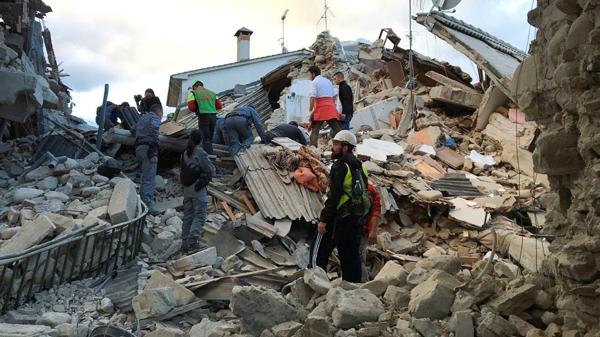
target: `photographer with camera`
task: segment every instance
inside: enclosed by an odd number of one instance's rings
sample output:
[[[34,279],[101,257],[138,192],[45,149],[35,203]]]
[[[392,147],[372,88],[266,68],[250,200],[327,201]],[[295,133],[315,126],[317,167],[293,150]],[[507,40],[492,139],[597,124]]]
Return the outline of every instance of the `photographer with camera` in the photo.
[[[145,90],[144,97],[140,95],[135,95],[134,98],[139,112],[143,114],[149,112],[151,107],[156,104],[162,106],[160,99],[154,93],[153,89],[149,88]]]

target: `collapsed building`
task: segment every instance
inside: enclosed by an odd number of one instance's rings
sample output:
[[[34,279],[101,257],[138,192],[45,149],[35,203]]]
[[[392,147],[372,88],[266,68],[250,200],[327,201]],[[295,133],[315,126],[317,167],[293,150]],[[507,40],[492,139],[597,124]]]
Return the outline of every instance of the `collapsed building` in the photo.
[[[327,77],[342,70],[354,93],[356,109],[351,127],[358,137],[357,155],[363,160],[383,199],[377,242],[368,249],[369,283],[353,284],[341,281],[338,258],[332,257],[329,270],[307,269],[309,242],[322,205],[322,193],[326,186],[331,144],[327,130],[321,134],[321,147],[315,150],[281,138],[268,145],[256,145],[232,158],[223,145],[216,145],[214,161],[222,174],[209,185],[211,200],[204,238],[211,248],[186,256],[180,254],[183,198],[176,165],[164,160],[157,176],[156,218],[146,214],[132,181],[137,164],[130,150],[134,140],[127,130],[115,128],[104,133],[104,141],[122,165],[124,176],[109,178],[96,173],[104,154],[92,151],[56,164],[44,161],[36,168],[21,162],[23,177],[3,175],[2,224],[0,228],[0,304],[6,313],[0,324],[0,334],[84,336],[90,332],[116,336],[142,332],[146,336],[491,336],[592,336],[597,333],[593,225],[593,183],[582,184],[593,172],[593,155],[580,157],[569,150],[581,146],[570,134],[584,133],[573,115],[588,116],[593,106],[593,56],[594,48],[582,42],[572,45],[566,34],[583,38],[593,22],[589,6],[584,8],[557,1],[530,13],[530,22],[540,28],[531,56],[477,28],[439,12],[418,14],[414,20],[470,58],[478,67],[478,84],[458,67],[412,51],[414,78],[410,78],[410,51],[399,47],[400,38],[390,29],[383,29],[373,44],[361,44],[353,54],[328,32],[320,33],[310,52],[285,62],[249,87],[224,93],[225,110],[252,103],[269,127],[291,120],[307,121],[308,67],[315,63]],[[161,158],[182,152],[190,130],[197,126],[196,116],[180,106],[173,119],[161,124]],[[551,79],[542,85],[535,78],[555,67],[563,86],[582,93],[581,105],[567,99],[567,92]],[[24,160],[34,152],[35,140],[18,138],[6,144]],[[315,175],[312,185],[295,180],[294,171],[306,167]],[[548,36],[563,54],[545,54]],[[557,120],[553,113],[560,106],[566,113]],[[545,24],[563,33],[544,33]],[[582,79],[574,82],[566,73]]]

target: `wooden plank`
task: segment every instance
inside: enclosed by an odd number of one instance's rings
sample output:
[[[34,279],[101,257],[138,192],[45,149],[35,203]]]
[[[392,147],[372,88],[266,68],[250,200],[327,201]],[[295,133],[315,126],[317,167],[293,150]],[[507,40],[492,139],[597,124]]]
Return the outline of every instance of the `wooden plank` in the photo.
[[[248,213],[251,211],[247,209],[245,204],[228,195],[224,192],[218,189],[218,187],[213,183],[211,183],[207,188],[210,195],[222,201],[225,201],[240,211]]]
[[[212,283],[227,279],[236,279],[258,275],[273,273],[275,273],[281,270],[285,269],[285,267],[278,267],[262,270],[244,273],[229,275],[209,280],[203,281],[187,284],[185,286],[190,289],[193,290],[197,289]]]
[[[226,201],[222,201],[221,205],[222,205],[228,216],[233,223],[237,222],[237,218]]]
[[[253,205],[246,194],[242,194],[241,197],[242,200],[252,215],[256,214],[258,212]]]
[[[394,86],[403,87],[405,83],[405,75],[402,63],[399,61],[390,61],[386,63],[385,67],[390,76],[393,88]]]
[[[161,124],[159,130],[160,134],[168,136],[175,134],[186,129],[185,125],[181,123],[179,123],[175,121],[170,121],[165,123]]]
[[[439,83],[446,86],[458,88],[468,92],[479,94],[479,92],[473,88],[466,85],[457,81],[447,77],[437,72],[433,71],[429,71],[424,75]]]
[[[459,169],[463,166],[464,162],[464,156],[455,151],[447,147],[443,147],[436,150],[436,157],[441,161],[447,165],[454,169]]]

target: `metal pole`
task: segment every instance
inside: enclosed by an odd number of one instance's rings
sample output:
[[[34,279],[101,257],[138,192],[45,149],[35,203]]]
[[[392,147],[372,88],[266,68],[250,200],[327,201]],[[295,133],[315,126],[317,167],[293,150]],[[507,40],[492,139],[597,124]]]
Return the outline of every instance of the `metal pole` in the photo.
[[[108,94],[109,88],[109,84],[105,84],[104,90],[104,94],[101,112],[100,124],[98,126],[97,138],[96,143],[96,147],[99,151],[101,149],[102,141],[102,137],[104,129],[104,124],[106,112]]]

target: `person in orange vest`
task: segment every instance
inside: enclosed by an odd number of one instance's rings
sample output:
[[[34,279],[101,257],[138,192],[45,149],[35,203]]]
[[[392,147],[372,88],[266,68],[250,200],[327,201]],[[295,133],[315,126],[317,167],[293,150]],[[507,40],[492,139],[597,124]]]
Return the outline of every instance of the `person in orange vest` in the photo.
[[[363,283],[369,281],[369,274],[366,266],[367,250],[369,243],[377,243],[377,229],[380,217],[381,217],[381,196],[379,192],[378,187],[371,183],[368,183],[368,189],[372,203],[370,211],[363,226],[363,235],[361,239],[360,250],[360,254],[362,265],[362,269],[361,278]]]
[[[198,118],[198,129],[202,132],[203,142],[202,146],[208,154],[213,154],[212,141],[215,130],[216,122],[216,117],[217,111],[222,109],[222,102],[217,97],[215,93],[205,88],[203,82],[196,80],[188,94],[188,109],[196,114]]]
[[[309,74],[312,81],[310,95],[311,126],[310,145],[317,147],[318,143],[319,133],[324,123],[327,122],[333,131],[333,138],[342,128],[340,120],[340,115],[336,108],[335,97],[336,96],[332,82],[321,75],[320,69],[316,66],[309,67]]]

